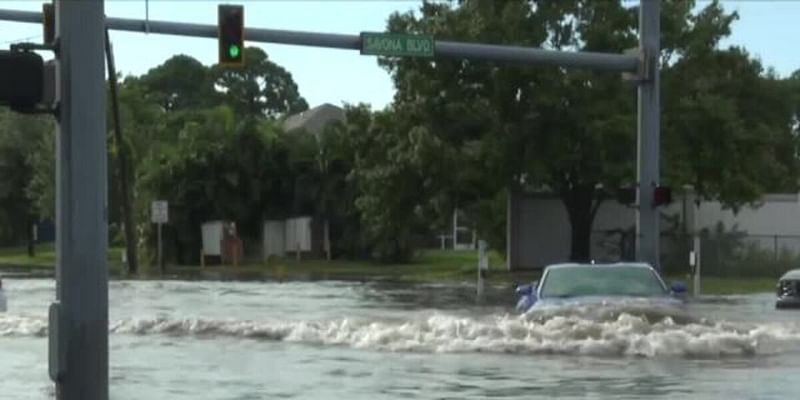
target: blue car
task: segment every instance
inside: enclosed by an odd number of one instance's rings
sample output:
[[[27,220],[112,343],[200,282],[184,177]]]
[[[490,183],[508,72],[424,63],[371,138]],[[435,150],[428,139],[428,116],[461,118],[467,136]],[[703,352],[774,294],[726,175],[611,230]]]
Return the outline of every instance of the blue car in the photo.
[[[678,281],[668,288],[656,270],[648,264],[638,263],[588,264],[566,263],[547,266],[540,280],[532,284],[518,286],[516,290],[519,297],[516,309],[523,312],[548,306],[568,305],[572,303],[589,304],[603,304],[634,301],[647,303],[656,306],[682,306],[687,287]]]
[[[777,286],[777,293],[776,308],[781,309],[800,309],[800,269],[796,269],[786,272],[779,280]]]

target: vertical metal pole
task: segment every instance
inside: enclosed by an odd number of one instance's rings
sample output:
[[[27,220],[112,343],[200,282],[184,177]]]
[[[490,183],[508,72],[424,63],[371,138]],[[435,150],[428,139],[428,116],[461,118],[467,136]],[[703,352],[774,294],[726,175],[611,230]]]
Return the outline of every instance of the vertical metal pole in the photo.
[[[478,268],[477,291],[477,296],[479,301],[483,300],[485,289],[485,280],[487,276],[489,267],[488,262],[488,245],[486,241],[480,240],[478,245],[479,253]]]
[[[157,257],[159,269],[161,273],[164,273],[163,253],[162,234],[162,223],[159,222],[157,225],[157,242],[158,240],[157,247]]]
[[[60,102],[60,114],[57,144],[57,269],[57,301],[51,309],[51,323],[56,321],[51,338],[51,376],[56,382],[56,398],[60,400],[105,400],[109,399],[108,382],[108,287],[107,252],[107,188],[106,111],[106,94],[104,76],[104,5],[102,0],[88,1],[57,0],[55,4],[56,24],[59,45],[58,62],[58,90]]]
[[[457,247],[458,241],[457,242],[458,234],[458,208],[455,208],[453,214],[453,234],[452,232],[453,237],[452,241],[454,250],[458,248]]]
[[[700,238],[699,233],[695,232],[693,240],[694,241],[693,245],[695,261],[694,279],[693,288],[694,296],[697,297],[701,294],[701,250],[701,242]]]
[[[699,212],[700,214],[698,198],[696,194],[693,194],[692,202],[693,212],[693,226],[692,230],[693,234],[693,249],[695,265],[694,266],[694,271],[693,294],[695,297],[699,297],[701,293],[701,263],[702,255],[699,218]]]
[[[658,64],[660,48],[660,0],[642,0],[639,14],[640,40],[640,52],[642,59],[642,69],[638,92],[638,141],[637,162],[638,186],[637,231],[637,259],[651,264],[660,270],[659,249],[660,232],[659,227],[659,210],[653,206],[654,187],[659,184],[660,148],[660,119],[659,68]]]
[[[774,235],[773,238],[773,243],[774,259],[777,261],[779,257],[778,244],[778,235]]]

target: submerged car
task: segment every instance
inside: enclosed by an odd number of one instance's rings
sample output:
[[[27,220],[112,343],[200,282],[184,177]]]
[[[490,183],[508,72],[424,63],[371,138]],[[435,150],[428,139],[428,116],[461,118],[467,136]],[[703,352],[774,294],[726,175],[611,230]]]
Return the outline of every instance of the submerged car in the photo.
[[[800,308],[800,269],[795,269],[787,272],[780,278],[777,284],[777,293],[776,308],[780,309],[791,308]]]
[[[568,264],[557,264],[546,267],[540,280],[532,284],[519,286],[516,291],[519,296],[517,307],[518,311],[525,311],[546,306],[560,305],[578,302],[583,303],[599,303],[641,301],[660,306],[681,306],[686,289],[684,283],[676,282],[669,289],[656,270],[646,263],[583,264],[570,263]]]

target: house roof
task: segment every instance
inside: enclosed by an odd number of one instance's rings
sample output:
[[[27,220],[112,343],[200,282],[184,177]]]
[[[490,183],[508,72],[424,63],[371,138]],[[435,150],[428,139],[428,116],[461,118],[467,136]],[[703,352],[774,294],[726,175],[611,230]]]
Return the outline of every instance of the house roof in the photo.
[[[343,121],[345,117],[344,109],[328,103],[325,103],[316,107],[287,117],[284,123],[284,128],[286,132],[304,130],[317,136],[320,135],[327,125],[336,121]]]

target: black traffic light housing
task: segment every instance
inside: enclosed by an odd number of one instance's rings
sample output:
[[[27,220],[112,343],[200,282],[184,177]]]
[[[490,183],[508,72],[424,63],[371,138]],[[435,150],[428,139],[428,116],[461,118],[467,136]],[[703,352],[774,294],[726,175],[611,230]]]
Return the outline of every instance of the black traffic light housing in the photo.
[[[0,106],[8,106],[13,110],[21,112],[29,112],[35,109],[44,99],[45,80],[44,65],[42,57],[33,51],[0,51]]]
[[[235,5],[218,5],[218,33],[219,55],[219,63],[223,65],[240,66],[244,64],[244,10],[243,6]]]
[[[52,3],[46,3],[42,5],[43,27],[43,40],[44,44],[48,45],[53,43],[55,38],[55,20],[54,7]]]

